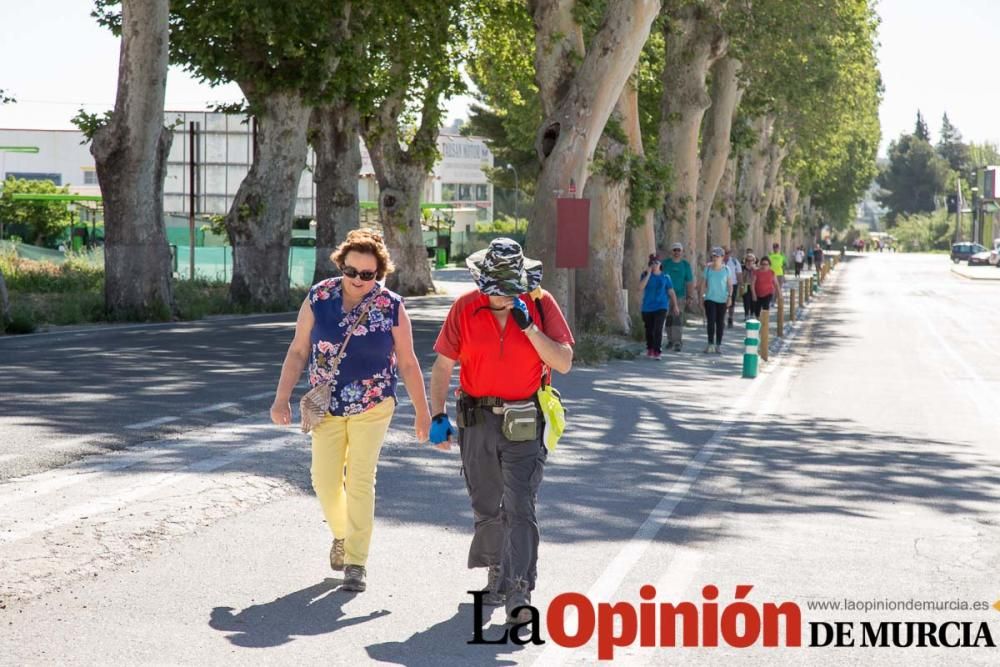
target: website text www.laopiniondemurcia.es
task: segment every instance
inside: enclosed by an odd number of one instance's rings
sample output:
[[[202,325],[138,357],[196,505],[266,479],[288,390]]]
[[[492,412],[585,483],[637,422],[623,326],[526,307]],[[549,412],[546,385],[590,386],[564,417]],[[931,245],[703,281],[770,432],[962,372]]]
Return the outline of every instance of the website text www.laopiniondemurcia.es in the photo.
[[[720,605],[718,587],[711,584],[702,587],[702,602],[658,602],[656,588],[648,584],[639,588],[639,604],[626,601],[593,603],[586,595],[574,592],[560,593],[551,600],[545,615],[545,628],[551,641],[564,648],[580,648],[596,637],[598,660],[612,660],[616,649],[637,645],[644,648],[779,647],[858,647],[862,648],[913,647],[996,647],[988,623],[981,620],[946,621],[884,621],[878,622],[808,621],[808,643],[803,645],[803,620],[800,604],[790,601],[755,604],[747,600],[754,585],[736,585],[733,601]],[[483,627],[485,591],[468,591],[474,599],[473,637],[467,644],[546,644],[542,635],[541,614],[535,606],[523,605],[530,613],[530,620],[504,629],[500,636],[487,637]],[[972,608],[982,610],[982,603],[977,602]]]

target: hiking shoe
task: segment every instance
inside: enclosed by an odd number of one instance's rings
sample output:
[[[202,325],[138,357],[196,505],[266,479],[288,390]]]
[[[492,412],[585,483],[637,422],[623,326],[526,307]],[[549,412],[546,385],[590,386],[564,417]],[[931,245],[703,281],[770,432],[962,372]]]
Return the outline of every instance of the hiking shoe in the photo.
[[[366,581],[365,583],[366,572],[365,567],[360,565],[348,564],[345,568],[345,576],[342,588],[347,591],[362,592],[366,590]]]
[[[531,621],[531,614],[529,609],[523,608],[514,613],[515,608],[525,605],[530,605],[530,595],[522,592],[516,592],[508,596],[506,607],[506,623],[510,625],[522,623],[526,623]]]
[[[344,539],[334,538],[330,553],[330,565],[333,570],[338,571],[344,570],[345,564],[345,543]]]
[[[482,590],[486,593],[482,599],[484,605],[491,606],[498,606],[503,605],[506,599],[506,595],[499,590],[501,581],[499,564],[495,564],[488,567],[488,578],[487,585]]]

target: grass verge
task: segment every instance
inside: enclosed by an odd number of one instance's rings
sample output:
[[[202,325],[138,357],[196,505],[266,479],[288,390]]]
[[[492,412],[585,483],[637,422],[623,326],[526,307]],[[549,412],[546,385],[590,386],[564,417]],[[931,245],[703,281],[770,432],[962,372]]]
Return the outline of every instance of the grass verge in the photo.
[[[63,265],[21,258],[11,251],[2,251],[0,255],[0,267],[8,289],[11,307],[11,318],[4,327],[5,332],[11,334],[31,333],[48,325],[67,325],[108,322],[104,310],[104,282],[103,267],[95,264],[81,256],[70,256]],[[213,315],[232,314],[250,314],[262,311],[228,302],[229,284],[224,282],[203,280],[187,281],[175,281],[172,287],[179,320],[194,320]],[[307,288],[292,288],[287,304],[277,304],[271,312],[295,311],[307,293]],[[163,320],[162,313],[160,317],[150,316],[148,320]]]

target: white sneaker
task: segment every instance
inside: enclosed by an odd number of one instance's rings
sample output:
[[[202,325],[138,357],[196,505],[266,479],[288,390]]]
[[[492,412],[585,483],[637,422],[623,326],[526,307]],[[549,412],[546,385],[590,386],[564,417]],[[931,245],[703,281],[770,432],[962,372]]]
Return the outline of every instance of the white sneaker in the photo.
[[[713,345],[709,344],[709,346],[708,344],[704,350],[704,353],[711,353],[713,350]]]

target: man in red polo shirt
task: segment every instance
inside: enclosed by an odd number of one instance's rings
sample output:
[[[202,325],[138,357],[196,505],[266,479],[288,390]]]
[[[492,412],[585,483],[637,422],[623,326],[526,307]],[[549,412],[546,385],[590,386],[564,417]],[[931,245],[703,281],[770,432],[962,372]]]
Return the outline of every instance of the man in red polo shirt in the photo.
[[[466,483],[474,513],[475,531],[468,557],[468,568],[488,567],[488,579],[484,604],[496,605],[506,602],[508,622],[519,623],[531,620],[527,610],[518,608],[529,603],[536,577],[539,534],[534,505],[548,452],[542,441],[542,417],[535,398],[544,373],[552,369],[566,374],[571,368],[574,340],[562,313],[551,294],[541,289],[541,262],[524,258],[520,244],[502,237],[491,242],[490,247],[469,257],[467,263],[478,288],[459,297],[452,307],[434,346],[438,356],[433,366],[430,393],[432,420],[430,440],[446,449],[455,430],[446,414],[446,400],[454,364],[459,361],[458,439]]]

